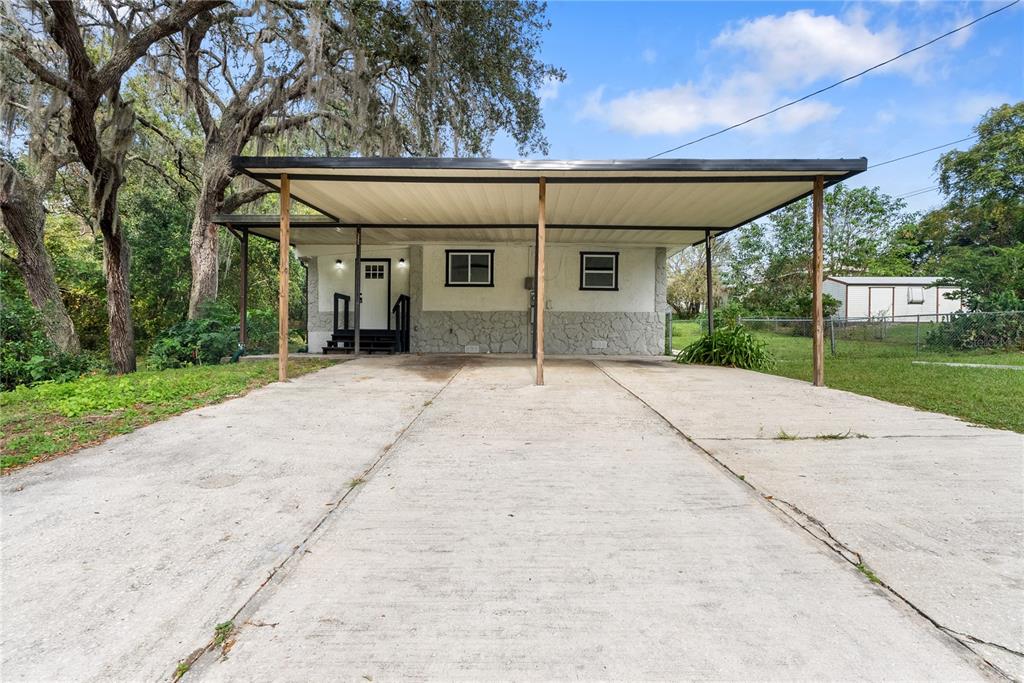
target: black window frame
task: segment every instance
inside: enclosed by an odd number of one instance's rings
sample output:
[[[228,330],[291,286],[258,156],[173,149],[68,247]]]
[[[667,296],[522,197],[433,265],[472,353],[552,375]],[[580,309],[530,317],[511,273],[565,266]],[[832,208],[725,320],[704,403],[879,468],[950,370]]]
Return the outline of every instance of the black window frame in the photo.
[[[581,251],[579,265],[579,289],[582,291],[619,291],[619,276],[620,252],[616,251]],[[609,287],[586,286],[585,279],[585,265],[587,256],[610,256],[614,258],[612,273],[613,275],[613,285]],[[607,271],[594,271],[590,269],[593,272],[609,272]]]
[[[444,265],[445,267],[445,287],[494,287],[494,259],[495,249],[446,249]],[[450,259],[452,255],[478,255],[485,254],[489,256],[489,279],[487,283],[455,283],[451,282],[451,266]],[[470,265],[469,272],[473,271]]]

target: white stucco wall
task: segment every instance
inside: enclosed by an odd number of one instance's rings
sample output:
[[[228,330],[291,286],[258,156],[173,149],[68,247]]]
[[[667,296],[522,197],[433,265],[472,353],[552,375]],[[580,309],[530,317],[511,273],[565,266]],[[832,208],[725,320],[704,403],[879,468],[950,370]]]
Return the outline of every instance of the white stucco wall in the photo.
[[[546,289],[547,310],[555,311],[602,312],[654,312],[655,284],[654,248],[618,248],[603,246],[590,246],[552,245],[548,248],[546,263]],[[614,251],[619,253],[618,291],[579,290],[580,251]]]
[[[409,294],[413,300],[413,350],[450,352],[467,350],[528,352],[530,347],[529,315],[531,291],[525,286],[534,269],[533,245],[501,243],[467,244],[459,243],[390,247],[364,246],[364,258],[392,258],[392,305],[400,294]],[[623,248],[605,245],[548,244],[546,255],[546,339],[553,353],[661,353],[664,333],[664,281],[659,291],[658,280],[665,278],[664,263],[658,269],[658,256],[664,261],[665,250],[652,247]],[[303,246],[296,251],[310,263],[309,321],[309,349],[318,350],[331,336],[334,292],[352,295],[354,288],[354,246]],[[494,251],[494,287],[445,287],[446,249],[482,249]],[[618,252],[618,290],[579,290],[580,252]],[[398,268],[398,259],[405,258],[408,268]],[[334,261],[344,259],[345,267],[337,268]]]
[[[532,271],[532,247],[516,244],[491,243],[487,244],[424,245],[422,265],[423,276],[422,309],[426,311],[524,311],[529,309],[530,292],[524,286],[524,280]],[[494,287],[445,287],[446,251],[451,249],[481,250],[494,250],[493,271]]]
[[[530,292],[525,286],[525,279],[533,274],[534,251],[532,246],[516,244],[423,245],[423,311],[524,311],[529,309]],[[655,312],[655,248],[620,248],[598,245],[574,245],[550,244],[546,252],[546,310],[585,312]],[[462,249],[494,249],[494,287],[445,287],[446,249]],[[580,291],[579,286],[580,251],[617,251],[619,255],[619,291]]]

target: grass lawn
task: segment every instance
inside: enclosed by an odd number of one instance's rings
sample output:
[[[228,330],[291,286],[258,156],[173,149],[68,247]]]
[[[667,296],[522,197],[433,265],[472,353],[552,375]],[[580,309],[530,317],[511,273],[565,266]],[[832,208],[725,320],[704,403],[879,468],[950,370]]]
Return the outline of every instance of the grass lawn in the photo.
[[[914,360],[924,361],[1014,365],[1024,365],[1024,353],[1014,352],[980,353],[955,353],[915,352],[912,345],[870,341],[837,340],[837,356],[832,357],[826,348],[825,379],[828,386],[930,411],[948,414],[981,425],[1024,432],[1024,370],[949,367],[940,365],[915,365]],[[767,344],[778,363],[771,373],[811,382],[811,342],[809,338],[755,331]],[[680,349],[701,336],[697,323],[689,321],[676,321],[673,327],[673,348]]]
[[[0,470],[4,473],[35,461],[63,455],[170,416],[237,396],[277,379],[277,360],[269,360],[165,370],[144,370],[125,376],[91,375],[63,384],[46,384],[0,393]],[[289,377],[295,377],[332,365],[330,361],[310,359],[289,362]]]

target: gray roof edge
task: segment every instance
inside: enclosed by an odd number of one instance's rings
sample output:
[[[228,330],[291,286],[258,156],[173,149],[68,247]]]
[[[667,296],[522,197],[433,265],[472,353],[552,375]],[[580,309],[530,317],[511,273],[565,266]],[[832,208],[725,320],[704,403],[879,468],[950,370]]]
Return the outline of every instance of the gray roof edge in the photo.
[[[219,225],[228,225],[240,227],[272,226],[276,227],[279,223],[280,217],[276,214],[214,214],[210,222]],[[291,225],[296,226],[308,225],[325,226],[339,226],[343,224],[327,216],[306,214],[291,214],[289,220]]]
[[[307,157],[285,156],[233,156],[231,162],[236,171],[266,168],[326,169],[432,170],[531,171],[721,171],[821,171],[851,174],[863,172],[867,167],[867,158],[805,159],[695,159],[567,160],[519,160],[479,158],[377,157]]]

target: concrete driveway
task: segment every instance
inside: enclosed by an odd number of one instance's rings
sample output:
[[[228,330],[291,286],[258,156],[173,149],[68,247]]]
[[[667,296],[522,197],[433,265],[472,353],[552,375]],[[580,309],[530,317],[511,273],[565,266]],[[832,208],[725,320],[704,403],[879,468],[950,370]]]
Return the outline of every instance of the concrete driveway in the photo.
[[[656,678],[979,679],[1020,671],[1022,591],[1022,437],[757,373],[636,361],[552,360],[545,388],[534,387],[528,359],[400,356],[360,359],[157,424],[76,455],[16,472],[3,480],[2,669],[3,680],[169,679],[177,672],[196,679],[652,679]],[[865,439],[777,441],[778,429],[807,436],[853,430]],[[854,563],[863,562],[883,583],[873,583]]]

